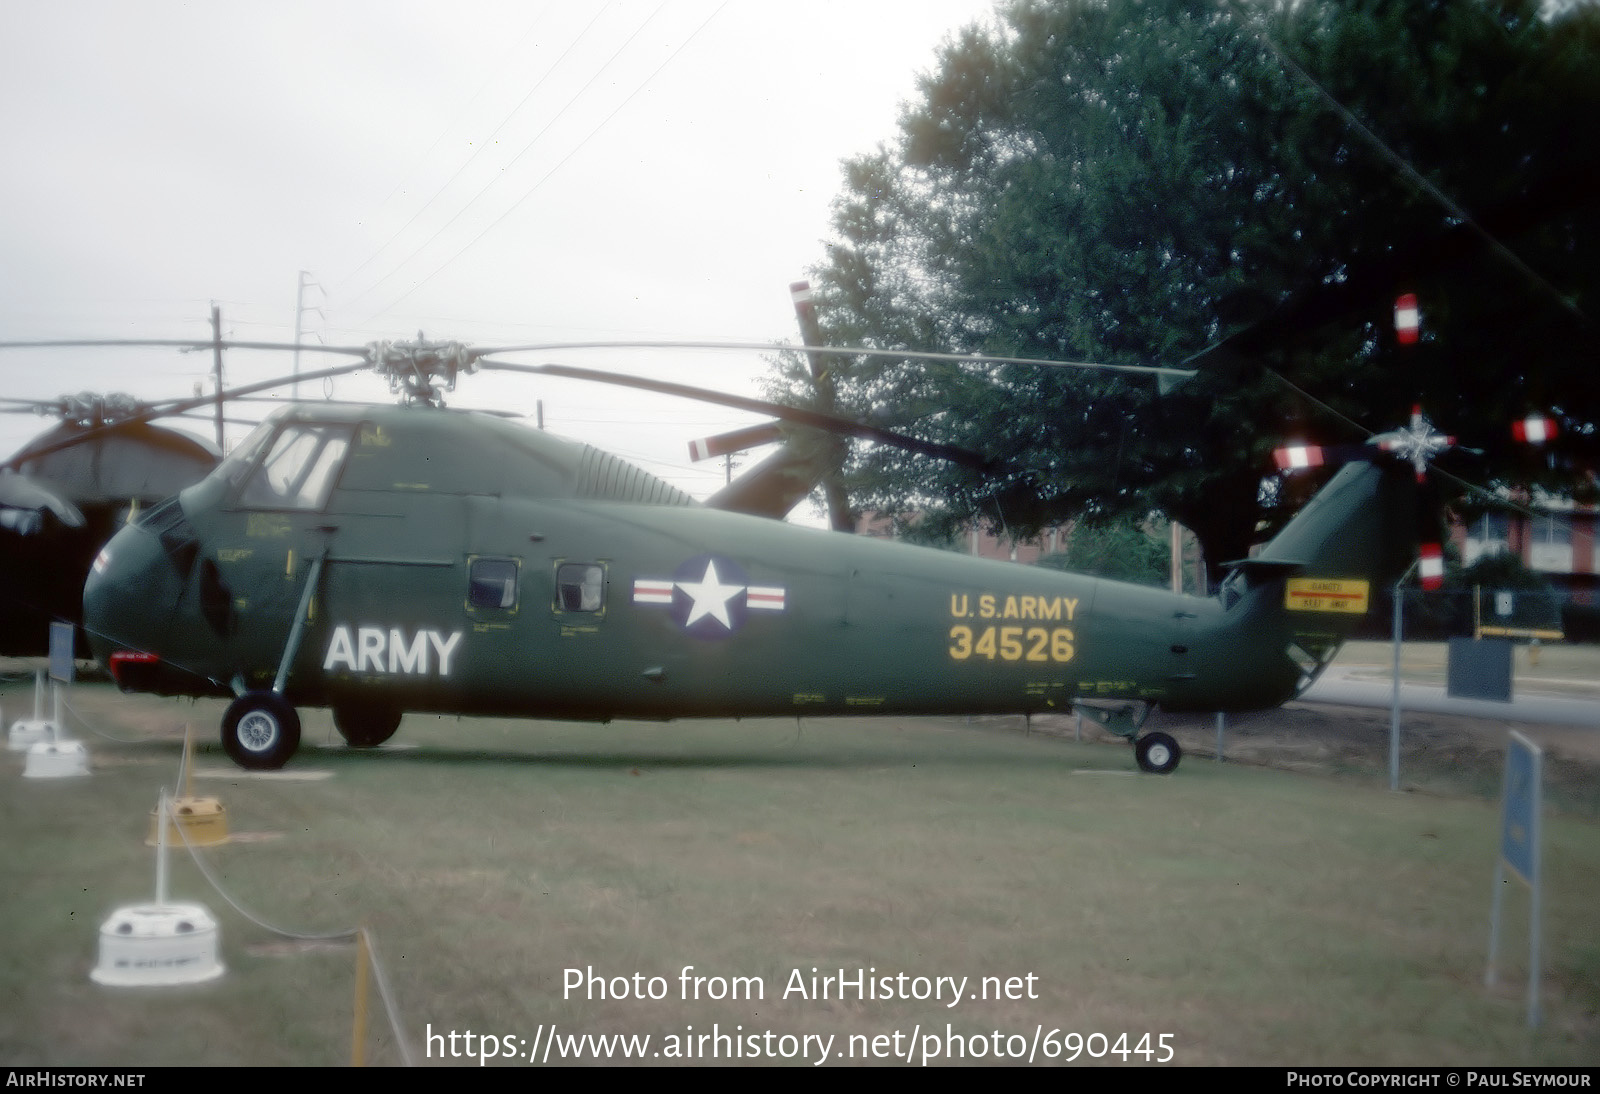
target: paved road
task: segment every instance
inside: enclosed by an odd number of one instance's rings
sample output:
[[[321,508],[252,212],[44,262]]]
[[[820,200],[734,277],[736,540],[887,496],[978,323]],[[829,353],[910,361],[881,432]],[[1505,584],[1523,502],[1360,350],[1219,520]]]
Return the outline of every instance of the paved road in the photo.
[[[1536,684],[1520,685],[1524,693],[1519,694],[1514,684],[1514,700],[1508,703],[1448,697],[1444,687],[1401,682],[1401,710],[1454,714],[1480,718],[1541,724],[1600,728],[1600,700],[1535,694]],[[1391,680],[1372,678],[1370,670],[1340,668],[1334,665],[1302,696],[1300,701],[1387,708],[1392,706],[1393,690]]]

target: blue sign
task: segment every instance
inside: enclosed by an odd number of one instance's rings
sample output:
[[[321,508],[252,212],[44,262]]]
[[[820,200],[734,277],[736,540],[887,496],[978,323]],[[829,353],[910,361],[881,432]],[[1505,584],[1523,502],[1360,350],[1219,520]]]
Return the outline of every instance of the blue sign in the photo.
[[[74,653],[75,629],[71,623],[51,622],[50,627],[49,650],[50,665],[49,672],[52,679],[69,684],[73,682],[75,672]]]
[[[1501,843],[1501,858],[1529,886],[1537,886],[1539,857],[1539,816],[1541,805],[1541,753],[1539,748],[1520,734],[1511,733],[1506,764]]]

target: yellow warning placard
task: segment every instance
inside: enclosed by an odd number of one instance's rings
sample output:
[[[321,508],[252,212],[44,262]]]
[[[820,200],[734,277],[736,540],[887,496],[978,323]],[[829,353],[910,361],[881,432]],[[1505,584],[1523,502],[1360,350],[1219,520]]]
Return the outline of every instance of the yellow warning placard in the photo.
[[[1286,607],[1292,611],[1309,611],[1365,614],[1369,605],[1369,584],[1366,580],[1348,579],[1292,578],[1287,582]]]

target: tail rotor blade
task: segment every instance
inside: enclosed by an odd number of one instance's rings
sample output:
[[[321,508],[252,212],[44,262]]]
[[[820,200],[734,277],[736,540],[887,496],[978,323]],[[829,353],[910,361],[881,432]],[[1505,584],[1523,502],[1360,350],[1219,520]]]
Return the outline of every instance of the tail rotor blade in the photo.
[[[1420,584],[1425,591],[1436,591],[1442,587],[1445,574],[1445,565],[1441,539],[1444,517],[1443,501],[1437,484],[1424,475],[1418,477],[1417,500],[1417,522],[1416,537],[1419,555],[1418,570]]]
[[[1555,439],[1559,432],[1559,425],[1554,419],[1544,416],[1534,415],[1513,423],[1512,428],[1513,438],[1520,443],[1536,445],[1543,444]]]

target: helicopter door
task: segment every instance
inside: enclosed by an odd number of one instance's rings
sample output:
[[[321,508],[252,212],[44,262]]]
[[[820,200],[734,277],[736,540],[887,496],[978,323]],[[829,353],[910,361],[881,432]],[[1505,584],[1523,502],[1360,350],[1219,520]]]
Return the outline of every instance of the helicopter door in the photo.
[[[309,561],[323,552],[328,538],[316,529],[327,521],[324,512],[350,445],[354,425],[289,423],[274,436],[264,431],[242,455],[236,455],[226,477],[235,495],[207,525],[206,544],[185,597],[191,612],[208,624],[211,640],[225,643],[231,660],[253,683],[272,676],[301,596]]]

